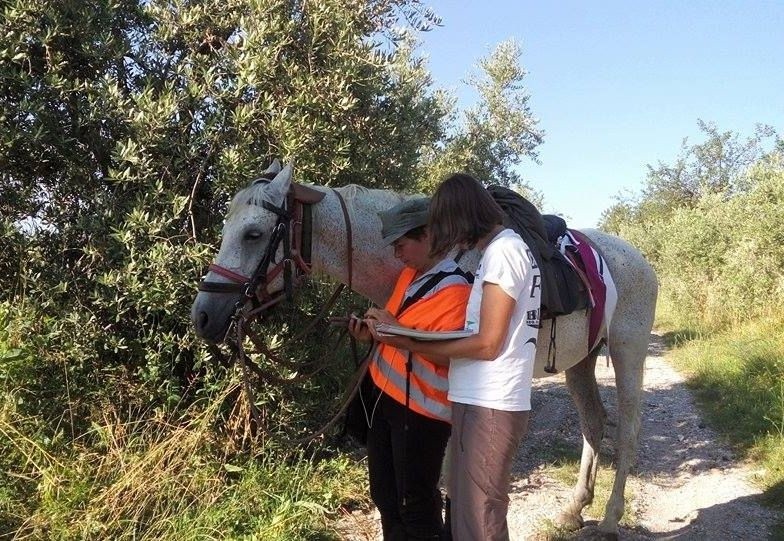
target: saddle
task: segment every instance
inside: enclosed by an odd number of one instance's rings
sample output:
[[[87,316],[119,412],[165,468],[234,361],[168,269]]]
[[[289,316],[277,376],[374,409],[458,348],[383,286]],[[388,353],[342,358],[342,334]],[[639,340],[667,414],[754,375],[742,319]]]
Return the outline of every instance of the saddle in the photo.
[[[512,190],[501,186],[488,186],[487,190],[505,213],[504,225],[512,229],[520,235],[529,247],[542,276],[542,288],[540,320],[550,319],[582,309],[590,309],[589,336],[589,345],[594,345],[604,314],[604,298],[606,291],[602,277],[603,263],[587,237],[578,231],[569,229],[564,219],[554,215],[542,215],[531,202]]]

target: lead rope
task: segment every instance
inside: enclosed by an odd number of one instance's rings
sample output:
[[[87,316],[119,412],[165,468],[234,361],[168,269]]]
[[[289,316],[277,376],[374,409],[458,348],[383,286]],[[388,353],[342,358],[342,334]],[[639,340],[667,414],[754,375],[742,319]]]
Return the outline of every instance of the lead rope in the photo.
[[[375,343],[370,349],[365,357],[362,361],[352,377],[351,383],[349,387],[350,390],[348,394],[344,395],[340,409],[329,421],[313,434],[293,441],[294,445],[300,445],[311,441],[323,434],[333,427],[344,414],[352,401],[361,388],[363,380],[367,372],[375,347]]]
[[[235,355],[241,365],[243,376],[243,388],[254,420],[258,429],[262,426],[258,408],[255,402],[255,395],[250,384],[249,370],[254,372],[259,378],[279,384],[290,383],[303,378],[300,376],[286,380],[265,372],[245,354],[243,343],[246,336],[241,320],[237,322],[236,336],[238,345],[235,350]],[[367,371],[375,349],[375,344],[373,344],[362,361],[359,360],[356,347],[352,347],[352,352],[357,369],[353,375],[349,386],[350,392],[342,397],[341,406],[338,411],[329,421],[313,434],[293,441],[297,445],[309,442],[328,431],[342,416],[361,387],[362,381]],[[337,346],[347,333],[347,329],[343,328],[332,350],[336,354],[338,350]],[[214,355],[225,364],[225,357],[216,346],[210,348]],[[328,363],[323,363],[319,369],[324,367]]]
[[[304,367],[283,359],[277,354],[278,348],[269,348],[259,336],[246,328],[246,335],[253,343],[259,353],[271,360],[274,364],[282,366],[292,371],[300,371]],[[295,342],[302,339],[313,330],[317,322],[321,321],[334,306],[343,290],[345,289],[345,284],[339,284],[333,292],[328,300],[316,316],[315,315],[304,328],[288,341]],[[251,322],[259,313],[261,309],[254,309],[248,313],[245,319]],[[320,368],[314,370],[310,375],[315,374]],[[333,321],[340,318],[329,318]]]

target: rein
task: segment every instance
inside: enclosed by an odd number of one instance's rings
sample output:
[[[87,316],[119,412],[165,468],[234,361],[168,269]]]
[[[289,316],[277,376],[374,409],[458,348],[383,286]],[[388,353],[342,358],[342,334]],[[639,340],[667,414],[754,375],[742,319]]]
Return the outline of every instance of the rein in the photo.
[[[237,303],[227,337],[233,330],[237,341],[229,346],[233,353],[228,360],[214,343],[210,345],[210,351],[227,367],[234,360],[240,365],[243,375],[243,387],[257,428],[262,426],[249,376],[250,370],[263,380],[280,385],[287,385],[310,378],[325,368],[337,353],[339,344],[347,334],[347,328],[342,328],[331,350],[332,355],[310,365],[307,373],[303,372],[303,366],[282,359],[277,353],[278,348],[270,349],[261,337],[250,329],[251,324],[283,299],[292,300],[295,285],[299,285],[301,278],[311,272],[310,254],[312,239],[311,206],[321,200],[325,194],[309,189],[307,200],[298,197],[298,189],[306,188],[293,183],[282,208],[265,201],[261,201],[262,207],[278,215],[278,219],[264,253],[252,276],[247,277],[214,263],[208,269],[231,282],[200,281],[198,291],[233,294],[240,293],[245,297]],[[340,204],[346,228],[347,252],[347,283],[338,285],[324,306],[290,341],[297,341],[307,336],[332,308],[347,284],[351,290],[353,279],[353,237],[350,216],[344,199],[337,190],[332,189]],[[338,411],[325,425],[313,434],[294,442],[298,444],[309,442],[329,430],[343,414],[359,388],[371,357],[372,347],[363,360],[355,359],[356,372]],[[244,345],[247,337],[257,352],[277,365],[298,374],[290,378],[284,378],[265,370],[250,358]],[[268,286],[283,271],[284,287],[282,292],[269,293]],[[274,258],[282,242],[283,259],[275,264]],[[352,336],[352,352],[356,355],[356,347]],[[341,318],[334,318],[332,325]]]

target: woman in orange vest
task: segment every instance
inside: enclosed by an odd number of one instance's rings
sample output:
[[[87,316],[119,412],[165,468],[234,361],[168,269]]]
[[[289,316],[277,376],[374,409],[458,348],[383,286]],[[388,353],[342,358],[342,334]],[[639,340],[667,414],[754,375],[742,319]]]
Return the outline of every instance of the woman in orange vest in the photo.
[[[448,375],[447,358],[436,354],[420,355],[385,344],[377,344],[368,370],[376,391],[373,398],[365,403],[369,425],[367,447],[371,496],[381,515],[383,533],[385,541],[440,540],[443,529],[441,496],[438,485],[445,449],[450,433],[451,408],[447,396]],[[364,316],[369,319],[425,330],[457,330],[464,328],[466,305],[470,292],[470,276],[462,272],[453,260],[430,256],[430,239],[426,229],[429,199],[417,198],[402,203],[381,214],[383,242],[393,245],[395,255],[405,266],[384,309],[370,308]],[[365,322],[354,318],[349,324],[349,331],[357,340],[370,341],[372,337]]]

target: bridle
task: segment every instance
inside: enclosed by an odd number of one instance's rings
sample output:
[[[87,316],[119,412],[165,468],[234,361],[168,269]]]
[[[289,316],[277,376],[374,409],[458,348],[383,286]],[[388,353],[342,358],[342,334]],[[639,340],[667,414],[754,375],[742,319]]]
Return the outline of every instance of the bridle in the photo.
[[[230,282],[200,281],[197,290],[211,293],[242,294],[244,298],[238,302],[235,311],[240,310],[248,300],[253,304],[253,313],[258,314],[277,304],[283,299],[292,300],[295,286],[299,284],[301,278],[311,273],[312,217],[312,205],[324,198],[324,193],[301,185],[293,183],[281,207],[265,200],[261,201],[261,207],[276,214],[277,220],[273,228],[264,253],[253,274],[247,277],[214,263],[209,265],[208,270],[230,280]],[[271,293],[268,287],[283,272],[284,286],[282,291]],[[351,230],[350,220],[342,197],[336,192],[343,208],[349,238]],[[282,243],[284,257],[278,262],[273,261]],[[260,178],[255,183],[270,181],[266,178]],[[351,257],[349,263],[351,268]]]
[[[292,301],[295,286],[311,272],[312,224],[312,206],[324,198],[325,193],[293,182],[282,207],[263,200],[260,205],[278,216],[264,253],[253,274],[247,277],[214,263],[209,265],[209,270],[231,281],[229,282],[199,281],[198,290],[211,293],[242,294],[243,298],[237,302],[227,336],[234,328],[237,342],[229,344],[233,359],[238,360],[243,372],[243,384],[257,428],[261,423],[248,376],[249,369],[262,379],[276,383],[292,383],[310,377],[325,367],[329,360],[325,358],[307,373],[278,357],[250,327],[251,322],[284,299]],[[348,284],[340,283],[318,314],[291,340],[295,341],[307,335],[317,322],[323,319],[335,303],[346,285],[351,289],[353,278],[353,236],[350,217],[345,201],[338,191],[331,189],[340,202],[346,228]],[[372,348],[368,351],[360,363],[356,350],[356,344],[353,339],[351,345],[357,368],[340,410],[330,421],[315,433],[294,443],[305,443],[324,433],[337,422],[358,390],[368,366]],[[285,380],[264,370],[246,355],[244,343],[246,337],[250,339],[257,352],[273,360],[276,365],[294,369],[299,375]],[[283,272],[284,286],[282,291],[270,293],[267,287]],[[208,348],[225,366],[231,363],[215,344],[210,343]],[[282,243],[284,256],[280,262],[274,263],[274,257]],[[338,343],[346,334],[345,327],[338,338]],[[261,178],[254,182],[269,182],[270,178]],[[337,343],[332,349],[333,353],[338,352]]]

